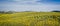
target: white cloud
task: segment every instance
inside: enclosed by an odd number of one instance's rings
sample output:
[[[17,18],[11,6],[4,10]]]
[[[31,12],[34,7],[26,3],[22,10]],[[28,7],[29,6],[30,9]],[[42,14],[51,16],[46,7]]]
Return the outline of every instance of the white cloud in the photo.
[[[38,1],[36,0],[12,0],[15,1]]]
[[[60,10],[60,5],[47,5],[43,4],[39,5],[23,5],[13,4],[9,4],[7,5],[0,5],[1,6],[2,6],[3,9],[2,10],[9,11],[9,10],[18,11],[49,11],[56,10]],[[3,8],[3,7],[4,7],[5,8]]]
[[[21,2],[35,2],[39,0],[14,0],[12,1]]]
[[[50,4],[52,5],[40,3],[35,2],[38,0],[12,0],[14,1],[18,1],[16,2],[12,3],[14,2],[10,3],[9,2],[7,3],[0,4],[0,7],[2,6],[2,9],[0,8],[1,10],[10,11],[8,10],[19,11],[49,11],[56,10],[60,10],[60,5],[54,5]]]

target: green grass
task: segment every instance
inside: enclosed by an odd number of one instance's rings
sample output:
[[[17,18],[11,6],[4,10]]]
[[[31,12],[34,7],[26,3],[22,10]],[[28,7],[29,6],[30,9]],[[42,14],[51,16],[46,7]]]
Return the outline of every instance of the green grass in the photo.
[[[0,26],[60,26],[60,13],[58,12],[17,12],[19,13],[9,14],[0,14]]]

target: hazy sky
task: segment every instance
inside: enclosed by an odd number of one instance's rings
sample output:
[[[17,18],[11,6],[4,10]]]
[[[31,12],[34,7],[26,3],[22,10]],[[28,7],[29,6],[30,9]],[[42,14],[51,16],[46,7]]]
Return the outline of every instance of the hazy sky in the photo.
[[[2,10],[7,11],[46,11],[59,10],[60,12],[60,0],[0,0],[0,11],[4,11]]]

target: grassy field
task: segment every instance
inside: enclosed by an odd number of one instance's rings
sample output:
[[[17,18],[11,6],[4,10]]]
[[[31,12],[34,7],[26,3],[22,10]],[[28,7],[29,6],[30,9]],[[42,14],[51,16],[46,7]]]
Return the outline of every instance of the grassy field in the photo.
[[[60,26],[60,13],[58,12],[17,12],[19,13],[7,14],[0,14],[0,26]]]

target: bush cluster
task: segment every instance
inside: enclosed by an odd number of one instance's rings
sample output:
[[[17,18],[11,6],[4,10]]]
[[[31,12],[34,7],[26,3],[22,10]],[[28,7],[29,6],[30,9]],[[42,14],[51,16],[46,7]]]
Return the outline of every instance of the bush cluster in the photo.
[[[0,11],[0,13],[5,14],[11,14],[16,12],[13,11],[6,11],[8,12],[4,11]]]

